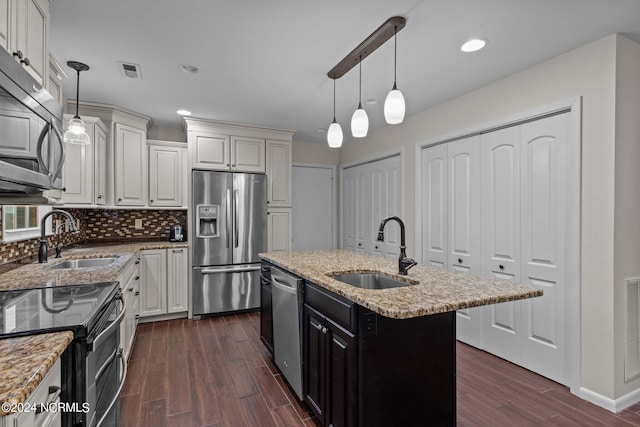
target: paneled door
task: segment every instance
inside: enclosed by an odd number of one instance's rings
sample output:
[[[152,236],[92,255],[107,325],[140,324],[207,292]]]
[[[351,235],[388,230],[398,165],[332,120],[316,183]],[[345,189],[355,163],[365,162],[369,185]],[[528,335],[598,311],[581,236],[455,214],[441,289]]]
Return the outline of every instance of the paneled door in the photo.
[[[333,167],[311,166],[297,166],[293,165],[293,213],[292,218],[293,240],[292,247],[294,251],[305,250],[314,250],[333,249],[334,241],[334,232],[333,228],[334,216],[334,171]]]
[[[447,170],[448,182],[447,221],[448,226],[447,241],[447,264],[450,269],[462,273],[481,274],[481,238],[480,215],[480,137],[477,135],[447,143]],[[484,309],[480,307],[458,310],[456,322],[457,338],[471,345],[478,346],[482,344],[483,313]]]
[[[371,253],[396,260],[399,256],[399,251],[401,240],[400,227],[395,221],[391,221],[385,226],[383,243],[377,241],[377,231],[382,220],[388,216],[400,216],[401,196],[401,167],[400,156],[395,156],[371,163],[369,167],[369,173],[371,185],[372,246]]]
[[[447,175],[448,158],[447,153],[448,144],[442,144],[422,150],[422,210],[423,214],[422,221],[422,262],[428,265],[447,268],[447,198],[448,194]]]
[[[481,199],[482,255],[481,268],[482,276],[518,283],[521,281],[520,268],[520,128],[516,126],[481,135]],[[509,360],[518,360],[520,352],[519,337],[521,330],[518,306],[518,301],[487,306],[485,314],[488,325],[484,331],[484,338],[492,353]]]

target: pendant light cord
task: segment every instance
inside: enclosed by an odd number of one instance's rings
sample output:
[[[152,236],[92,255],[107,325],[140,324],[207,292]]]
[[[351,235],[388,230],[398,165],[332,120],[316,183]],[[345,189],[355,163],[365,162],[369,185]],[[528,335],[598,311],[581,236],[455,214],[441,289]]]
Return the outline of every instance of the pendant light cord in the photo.
[[[79,79],[80,71],[78,68],[77,73],[77,78],[76,97],[76,115],[73,117],[76,119],[80,119],[79,112]]]
[[[361,103],[361,72],[362,56],[359,56],[359,104],[358,109],[360,109],[362,108]]]
[[[336,81],[337,80],[333,79],[333,87],[334,85],[333,92],[333,117],[334,123],[336,120],[335,114],[336,108]]]
[[[396,82],[397,78],[397,26],[395,26],[394,29],[394,83],[393,90],[396,90],[397,88]]]

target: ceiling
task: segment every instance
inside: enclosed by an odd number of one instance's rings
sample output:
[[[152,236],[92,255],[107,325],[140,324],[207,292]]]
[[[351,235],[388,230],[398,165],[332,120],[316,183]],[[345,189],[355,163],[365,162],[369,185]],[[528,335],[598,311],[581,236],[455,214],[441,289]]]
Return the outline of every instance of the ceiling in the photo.
[[[398,87],[405,95],[408,116],[617,31],[640,42],[640,0],[314,0],[52,0],[51,4],[50,51],[69,75],[64,84],[65,97],[75,99],[75,72],[65,65],[68,60],[82,61],[92,67],[80,77],[80,99],[115,105],[150,116],[156,126],[180,128],[182,120],[175,110],[188,109],[197,117],[237,123],[296,130],[295,141],[324,142],[332,116],[333,83],[326,73],[388,18],[397,14],[407,19],[406,27],[398,33]],[[385,126],[382,103],[393,84],[393,43],[391,39],[362,62],[362,100],[370,121],[370,130]],[[337,81],[336,117],[343,127],[346,140],[350,139],[349,120],[358,103],[358,71],[356,67]],[[488,39],[488,46],[480,52],[463,54],[458,47],[472,36]],[[142,80],[124,77],[118,69],[118,60],[141,65]],[[189,74],[179,68],[182,63],[197,66],[200,72]]]

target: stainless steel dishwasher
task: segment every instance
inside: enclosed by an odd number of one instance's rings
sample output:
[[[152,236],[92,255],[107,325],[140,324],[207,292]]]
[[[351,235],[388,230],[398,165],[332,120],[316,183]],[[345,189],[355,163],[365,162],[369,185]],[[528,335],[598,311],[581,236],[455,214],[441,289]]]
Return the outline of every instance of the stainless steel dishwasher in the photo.
[[[275,362],[295,392],[299,399],[303,401],[302,370],[302,327],[301,329],[303,280],[276,267],[272,267],[271,273],[272,283],[273,335],[274,345],[274,358]]]

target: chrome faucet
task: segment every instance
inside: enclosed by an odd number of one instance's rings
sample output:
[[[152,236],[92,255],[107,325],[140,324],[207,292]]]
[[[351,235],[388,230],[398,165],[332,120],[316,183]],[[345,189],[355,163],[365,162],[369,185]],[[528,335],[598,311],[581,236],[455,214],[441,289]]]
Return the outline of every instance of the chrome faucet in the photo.
[[[399,274],[406,275],[408,274],[408,270],[414,266],[418,263],[416,261],[406,256],[405,235],[405,229],[404,224],[400,218],[396,216],[392,216],[390,217],[384,218],[380,224],[378,233],[377,240],[381,242],[384,241],[384,228],[387,222],[391,220],[395,221],[400,225],[401,237],[400,253],[399,258],[398,264],[399,268]]]
[[[44,263],[48,262],[48,243],[46,237],[46,222],[47,218],[55,214],[59,214],[64,216],[67,218],[71,233],[76,234],[78,231],[74,219],[69,213],[63,210],[55,209],[47,213],[43,216],[40,223],[41,231],[40,244],[38,256],[39,263]],[[60,232],[61,226],[57,226],[57,231],[56,256],[59,259],[61,250],[60,247]]]

